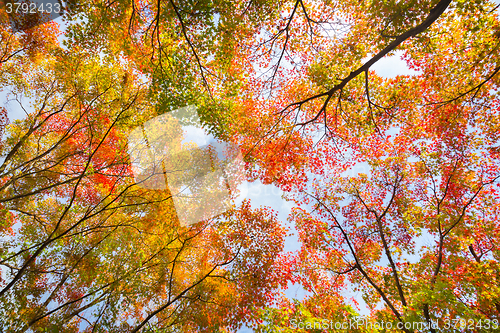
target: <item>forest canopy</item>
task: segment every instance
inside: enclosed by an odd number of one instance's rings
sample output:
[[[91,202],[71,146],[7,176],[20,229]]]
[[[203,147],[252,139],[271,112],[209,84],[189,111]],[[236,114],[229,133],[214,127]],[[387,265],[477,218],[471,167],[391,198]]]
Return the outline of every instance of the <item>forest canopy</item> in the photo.
[[[5,1],[0,5],[0,211],[0,332],[236,332],[245,327],[256,332],[496,332],[500,325],[500,89],[500,5],[490,0],[284,0],[213,1],[207,0],[74,0],[57,3],[61,11],[55,15],[39,2]],[[257,206],[250,200],[236,201],[239,185],[253,181],[278,187],[293,208],[285,220],[271,207]],[[400,57],[412,73],[386,78],[372,68],[378,61]],[[298,251],[284,250],[291,223],[298,236]],[[298,300],[284,295],[290,285],[303,287],[307,296]],[[324,323],[345,323],[361,320],[371,324],[348,328]],[[204,130],[205,142],[192,139]],[[23,10],[36,3],[34,14]],[[361,297],[369,310],[361,312]],[[178,113],[189,108],[196,113]]]

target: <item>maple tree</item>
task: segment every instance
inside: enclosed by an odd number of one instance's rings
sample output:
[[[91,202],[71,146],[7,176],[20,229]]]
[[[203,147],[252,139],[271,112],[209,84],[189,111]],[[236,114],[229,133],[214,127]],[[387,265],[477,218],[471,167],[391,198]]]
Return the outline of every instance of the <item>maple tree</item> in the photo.
[[[291,321],[318,322],[327,319],[342,322],[360,317],[345,290],[359,290],[370,309],[370,322],[440,322],[440,329],[429,327],[428,332],[453,331],[444,327],[445,320],[458,318],[470,323],[498,319],[500,312],[498,251],[499,107],[498,103],[500,26],[495,5],[485,0],[336,1],[104,1],[72,1],[63,15],[68,27],[61,33],[53,21],[15,33],[2,11],[0,69],[1,83],[27,111],[27,118],[9,123],[1,109],[2,163],[0,167],[1,253],[0,325],[7,331],[79,331],[128,332],[163,330],[198,331],[235,331],[244,323],[262,331],[289,330]],[[134,177],[126,143],[129,132],[151,119],[187,105],[196,105],[201,121],[211,134],[243,149],[248,178],[279,186],[296,205],[289,219],[295,223],[302,248],[296,253],[282,253],[286,230],[269,208],[253,208],[248,200],[218,216],[192,226],[180,226],[170,190],[144,188]],[[371,69],[377,61],[398,51],[415,74],[384,78]],[[299,283],[312,294],[302,301],[280,299],[279,289],[288,282]],[[30,97],[31,109],[26,108],[22,96]],[[475,332],[495,329],[473,326]],[[60,45],[56,39],[63,34],[65,41]],[[192,156],[202,161],[207,155]]]
[[[3,268],[0,295],[2,301],[0,326],[9,332],[32,331],[78,331],[133,332],[174,326],[181,330],[213,331],[239,327],[255,305],[270,303],[272,290],[280,286],[280,275],[272,270],[282,248],[285,231],[271,211],[251,208],[248,202],[190,228],[180,226],[169,190],[149,190],[134,180],[127,148],[127,136],[131,130],[156,114],[148,88],[133,69],[125,67],[113,58],[84,49],[76,44],[63,48],[47,49],[31,67],[9,72],[8,84],[14,98],[28,113],[27,118],[14,121],[7,127],[2,147],[3,160],[1,168],[2,241],[1,264]],[[22,100],[30,96],[30,107]]]
[[[498,268],[498,179],[500,175],[497,146],[498,134],[498,19],[493,5],[486,2],[411,2],[400,4],[379,1],[369,4],[341,2],[349,29],[344,37],[332,42],[314,31],[323,21],[324,10],[316,12],[300,1],[292,3],[286,25],[268,40],[279,45],[278,62],[270,60],[272,75],[256,81],[262,91],[274,88],[275,97],[265,101],[256,99],[251,108],[258,109],[252,124],[256,128],[258,121],[263,128],[256,132],[242,131],[250,155],[259,165],[255,176],[282,187],[298,205],[290,218],[297,226],[302,246],[295,263],[297,280],[315,296],[310,300],[324,312],[333,305],[321,303],[321,296],[335,295],[348,286],[361,291],[374,319],[398,323],[427,322],[430,332],[454,330],[452,319],[459,319],[474,331],[495,330],[489,323],[499,317]],[[397,49],[404,51],[404,60],[418,73],[385,80],[369,69],[372,64]],[[278,67],[282,54],[287,54],[294,68]],[[433,322],[439,322],[441,329],[431,327]],[[445,328],[446,319],[451,327]]]

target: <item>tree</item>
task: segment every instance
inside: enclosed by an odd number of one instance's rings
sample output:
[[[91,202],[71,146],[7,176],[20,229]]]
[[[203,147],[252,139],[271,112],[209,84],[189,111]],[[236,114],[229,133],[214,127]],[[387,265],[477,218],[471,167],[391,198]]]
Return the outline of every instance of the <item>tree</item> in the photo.
[[[440,329],[429,327],[429,332],[454,330],[445,328],[446,319],[498,320],[498,176],[498,71],[499,22],[495,6],[487,1],[305,1],[131,1],[106,2],[84,1],[72,4],[64,16],[68,22],[63,48],[53,40],[25,49],[21,38],[58,34],[43,24],[15,36],[4,22],[2,84],[15,86],[14,92],[33,95],[35,112],[6,128],[1,175],[4,243],[0,263],[13,272],[2,282],[3,325],[14,330],[79,330],[81,321],[87,330],[116,331],[163,330],[201,331],[232,330],[249,320],[259,327],[263,316],[273,328],[283,328],[289,308],[296,318],[345,320],[356,317],[342,291],[350,285],[360,289],[371,310],[370,320],[400,323],[440,321]],[[296,223],[302,247],[294,258],[280,252],[285,231],[269,210],[251,208],[249,203],[190,228],[179,227],[169,191],[143,189],[134,182],[126,147],[127,133],[148,120],[185,105],[197,105],[201,120],[215,137],[242,147],[250,178],[278,185],[297,206],[289,218]],[[399,50],[416,75],[384,79],[371,70],[373,63]],[[296,306],[284,300],[281,309],[268,308],[286,281],[299,282],[314,295]],[[20,62],[22,54],[32,54],[29,62]],[[362,166],[367,172],[353,173]]]
[[[453,331],[453,327],[444,328],[453,318],[476,323],[498,319],[498,235],[497,209],[499,168],[497,151],[498,65],[498,20],[494,6],[486,2],[411,2],[403,4],[388,2],[359,3],[343,2],[341,10],[350,28],[343,37],[319,46],[316,41],[324,37],[313,30],[325,23],[321,16],[329,10],[317,12],[298,1],[293,4],[282,28],[268,40],[271,45],[281,42],[276,62],[271,61],[273,72],[267,81],[259,80],[262,91],[279,81],[273,100],[256,102],[254,126],[262,117],[265,136],[242,129],[249,154],[259,166],[256,174],[292,193],[288,196],[299,205],[291,217],[299,229],[302,249],[298,255],[297,277],[315,297],[351,285],[362,291],[375,319],[402,323],[427,322],[431,333],[438,331],[430,325],[438,320],[442,331]],[[376,61],[397,49],[402,50],[407,64],[420,72],[416,75],[382,79],[369,69]],[[280,69],[281,54],[289,54],[293,67]],[[369,172],[354,174],[356,168],[363,168]],[[307,40],[301,36],[308,31],[312,32]],[[275,154],[280,149],[286,150],[286,154]],[[493,328],[473,327],[479,331]]]
[[[156,102],[148,95],[148,87],[134,70],[123,65],[113,56],[102,55],[74,44],[47,50],[38,60],[10,73],[8,84],[14,97],[29,113],[25,119],[15,121],[7,127],[2,149],[1,179],[2,231],[1,264],[4,269],[1,282],[0,328],[8,332],[41,331],[61,332],[86,331],[116,332],[154,330],[210,331],[237,328],[249,317],[249,309],[272,301],[270,290],[279,287],[281,276],[273,271],[279,260],[285,229],[278,224],[275,215],[265,209],[252,209],[247,201],[217,217],[189,227],[180,226],[172,201],[172,194],[167,190],[149,190],[134,180],[127,148],[127,136],[131,130],[153,116]],[[22,100],[30,96],[31,108]]]

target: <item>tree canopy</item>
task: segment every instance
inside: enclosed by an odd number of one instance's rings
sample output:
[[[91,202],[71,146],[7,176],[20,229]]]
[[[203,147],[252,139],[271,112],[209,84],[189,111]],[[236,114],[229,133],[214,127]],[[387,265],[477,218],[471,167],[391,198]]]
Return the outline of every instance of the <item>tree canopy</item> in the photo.
[[[487,0],[347,0],[225,1],[76,0],[65,3],[61,19],[49,21],[0,8],[0,86],[10,104],[0,107],[0,330],[6,332],[236,332],[244,325],[258,332],[356,332],[352,328],[322,327],[320,323],[345,323],[362,318],[372,325],[355,328],[360,332],[415,332],[415,322],[424,332],[496,332],[500,324],[500,90],[500,34],[499,5]],[[277,186],[294,206],[287,220],[296,226],[301,249],[288,253],[283,248],[289,230],[271,207],[257,207],[248,199],[186,226],[178,204],[178,183],[195,182],[187,196],[205,191],[204,201],[222,201],[218,189],[234,199],[239,193],[227,184],[228,174],[237,175],[231,182],[256,181]],[[205,132],[242,159],[245,177],[241,177],[212,149],[189,151],[196,144],[183,140],[181,123],[193,131],[193,118],[170,124],[165,117],[186,106],[194,106]],[[166,135],[171,158],[155,159],[159,165],[138,178],[136,159],[147,153],[131,154],[131,135],[150,148],[151,135]],[[371,68],[380,60],[400,55],[412,74],[387,78]],[[288,299],[283,292],[293,282],[309,292],[303,300]],[[362,317],[353,291],[362,296],[370,311]],[[22,119],[8,119],[11,104],[25,113]],[[211,172],[219,177],[211,182],[200,182],[200,176]],[[384,330],[372,327],[380,321],[393,324]],[[26,22],[22,28],[12,23],[13,17]],[[165,185],[152,186],[158,174]],[[182,208],[190,213],[197,208],[189,204]]]

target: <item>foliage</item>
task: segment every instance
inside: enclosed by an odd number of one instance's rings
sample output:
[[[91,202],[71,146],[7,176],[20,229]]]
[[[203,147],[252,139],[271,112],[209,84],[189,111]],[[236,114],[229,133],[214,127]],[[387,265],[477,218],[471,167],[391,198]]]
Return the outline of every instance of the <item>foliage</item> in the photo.
[[[52,21],[16,33],[2,7],[0,15],[0,86],[27,117],[9,121],[6,108],[0,108],[0,267],[0,328],[6,332],[195,332],[230,332],[248,324],[258,331],[292,331],[291,320],[309,323],[349,321],[360,317],[350,290],[359,291],[370,310],[369,321],[440,323],[440,328],[428,328],[430,332],[452,332],[443,325],[447,319],[498,320],[500,313],[499,222],[500,134],[499,71],[500,23],[495,5],[487,0],[331,1],[282,0],[219,1],[71,0],[64,15],[65,30]],[[242,148],[248,178],[279,186],[295,206],[289,217],[298,231],[301,250],[284,254],[283,245],[287,230],[269,207],[254,208],[248,200],[222,214],[192,226],[180,226],[170,189],[147,189],[134,177],[127,145],[128,134],[151,119],[186,105],[196,105],[203,124],[213,136]],[[384,78],[371,69],[378,60],[398,53],[415,74]],[[303,300],[288,300],[279,293],[290,283],[300,284],[310,294]],[[474,326],[475,332],[495,330]]]

